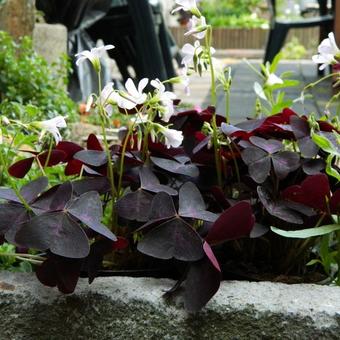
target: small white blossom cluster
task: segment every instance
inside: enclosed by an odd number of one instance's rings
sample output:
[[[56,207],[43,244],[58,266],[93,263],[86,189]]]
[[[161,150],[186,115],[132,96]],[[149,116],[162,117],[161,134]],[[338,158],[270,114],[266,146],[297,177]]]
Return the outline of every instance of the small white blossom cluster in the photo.
[[[323,40],[318,47],[318,54],[313,56],[312,59],[315,63],[320,64],[321,64],[319,68],[321,70],[325,69],[327,65],[332,65],[339,64],[340,62],[340,51],[337,45],[335,39],[334,34],[335,33],[331,32],[326,39]]]
[[[193,15],[189,20],[188,27],[188,31],[183,35],[188,36],[193,35],[197,40],[192,44],[188,43],[184,44],[181,50],[183,57],[181,64],[183,65],[183,69],[182,74],[187,75],[190,69],[194,68],[197,72],[197,67],[200,63],[200,59],[204,58],[205,50],[204,46],[201,45],[200,40],[204,39],[210,26],[206,24],[206,19],[200,12],[198,8],[195,0],[176,0],[176,2],[179,6],[172,11],[175,12],[181,9],[189,12]],[[186,88],[186,92],[188,93],[188,80],[184,78],[183,83]],[[210,51],[208,51],[212,56],[215,52],[215,49],[212,47],[210,47]]]
[[[102,90],[96,102],[104,108],[106,115],[111,116],[113,111],[113,104],[124,110],[131,110],[135,109],[137,113],[134,122],[135,125],[148,123],[148,116],[138,111],[139,107],[148,104],[152,103],[153,106],[157,107],[157,111],[161,119],[165,122],[169,122],[171,116],[175,113],[173,101],[176,99],[176,95],[171,91],[167,91],[163,83],[158,79],[151,80],[150,85],[155,89],[153,95],[143,92],[149,83],[149,79],[145,78],[141,79],[136,87],[135,82],[130,78],[126,81],[124,90],[115,90],[112,82],[107,84]],[[107,50],[114,48],[113,44],[96,48],[90,50],[92,51],[84,51],[76,55],[78,57],[76,64],[78,65],[87,59],[91,62],[97,72],[100,70],[100,56]],[[183,138],[182,132],[156,124],[151,126],[157,126],[157,132],[163,135],[165,144],[168,148],[173,147],[177,147],[181,145]],[[90,95],[86,107],[87,112],[95,101],[95,95]],[[151,136],[154,137],[158,134],[151,131]]]

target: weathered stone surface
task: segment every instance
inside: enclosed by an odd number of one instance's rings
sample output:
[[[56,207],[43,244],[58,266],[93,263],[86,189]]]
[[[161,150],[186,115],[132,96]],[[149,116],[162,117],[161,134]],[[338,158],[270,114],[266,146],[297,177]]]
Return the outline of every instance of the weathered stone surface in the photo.
[[[173,282],[163,279],[116,277],[98,279],[88,287],[86,280],[81,280],[75,293],[68,296],[62,295],[55,290],[44,287],[31,275],[6,273],[0,275],[0,305],[1,339],[102,339],[216,339],[220,340],[237,339],[340,339],[340,288],[314,285],[289,285],[274,283],[224,282],[219,292],[203,311],[195,315],[188,315],[180,307],[166,304],[161,297],[164,291],[172,286]]]
[[[0,29],[8,32],[16,39],[21,37],[27,35],[31,36],[33,31],[35,19],[35,0],[3,0],[0,5]]]
[[[49,63],[54,62],[63,54],[67,54],[67,28],[60,24],[56,24],[36,23],[33,32],[33,42],[34,50],[45,58]]]

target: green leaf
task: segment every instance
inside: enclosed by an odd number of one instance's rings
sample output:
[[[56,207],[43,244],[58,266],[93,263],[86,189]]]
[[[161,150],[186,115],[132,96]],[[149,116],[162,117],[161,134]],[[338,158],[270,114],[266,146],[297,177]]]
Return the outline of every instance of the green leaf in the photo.
[[[312,133],[311,138],[312,136],[313,141],[323,150],[333,155],[340,156],[336,149],[330,140],[325,137],[315,133]]]
[[[320,263],[321,265],[321,261],[317,259],[314,259],[310,261],[305,265],[310,266]]]
[[[274,58],[271,64],[269,69],[270,73],[275,73],[276,70],[280,60],[282,58],[282,54],[281,52],[277,54]]]
[[[324,235],[328,234],[335,231],[340,230],[340,224],[329,224],[331,225],[326,225],[319,227],[306,229],[290,231],[283,230],[275,227],[271,227],[271,230],[275,233],[281,236],[289,238],[306,238]]]
[[[333,177],[337,179],[337,181],[340,181],[340,174],[336,169],[332,167],[332,163],[333,159],[335,156],[330,154],[327,158],[326,163],[326,172],[328,175]]]

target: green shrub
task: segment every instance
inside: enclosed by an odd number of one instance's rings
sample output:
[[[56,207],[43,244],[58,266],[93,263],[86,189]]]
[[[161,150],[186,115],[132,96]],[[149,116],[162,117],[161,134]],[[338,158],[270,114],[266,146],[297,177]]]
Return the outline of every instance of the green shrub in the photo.
[[[12,118],[17,118],[24,119],[23,115],[27,115],[26,109],[27,105],[33,106],[37,107],[35,120],[51,118],[58,115],[68,116],[68,121],[75,120],[76,115],[76,105],[69,97],[66,89],[68,80],[67,78],[70,68],[67,57],[61,57],[57,62],[50,65],[45,59],[34,52],[31,39],[25,36],[18,45],[7,32],[0,32],[0,113]]]
[[[252,28],[268,26],[268,21],[263,16],[263,11],[266,2],[262,0],[203,0],[200,4],[200,8],[203,14],[211,25],[215,27]]]

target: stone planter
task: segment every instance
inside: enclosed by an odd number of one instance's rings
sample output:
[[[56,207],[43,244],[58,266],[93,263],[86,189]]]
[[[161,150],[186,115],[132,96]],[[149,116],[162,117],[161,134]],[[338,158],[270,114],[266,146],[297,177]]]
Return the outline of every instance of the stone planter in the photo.
[[[0,276],[0,295],[1,335],[3,339],[131,339],[285,339],[340,339],[340,287],[321,286],[310,284],[292,285],[264,282],[259,283],[231,281],[223,282],[219,291],[216,295],[200,313],[189,315],[179,306],[167,305],[160,296],[173,285],[172,281],[163,279],[117,277],[109,278],[97,278],[90,287],[85,279],[81,280],[74,294],[65,296],[52,289],[42,286],[32,274],[17,274],[2,272]]]

